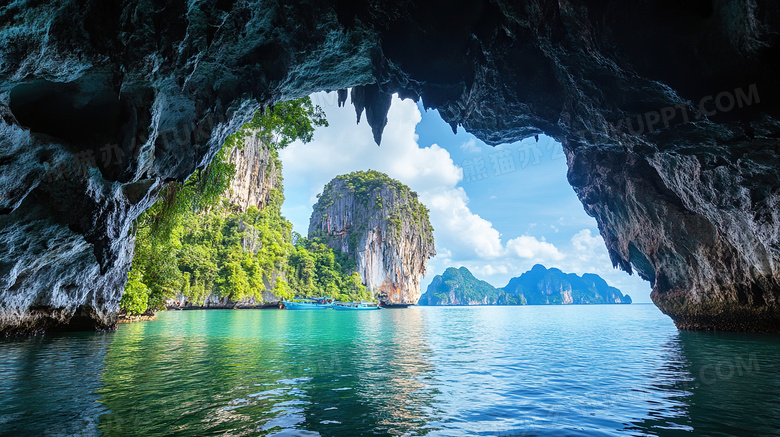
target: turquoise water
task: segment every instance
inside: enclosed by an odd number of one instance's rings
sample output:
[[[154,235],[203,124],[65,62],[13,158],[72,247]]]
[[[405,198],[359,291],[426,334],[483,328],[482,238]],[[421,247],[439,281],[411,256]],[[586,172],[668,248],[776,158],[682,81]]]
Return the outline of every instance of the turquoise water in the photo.
[[[121,325],[116,332],[63,334],[0,342],[0,435],[270,435],[299,436],[422,435],[438,436],[659,435],[780,435],[780,336],[681,332],[652,305],[608,306],[498,307],[453,308],[429,307],[363,312],[251,310],[180,311],[160,313],[156,321]]]

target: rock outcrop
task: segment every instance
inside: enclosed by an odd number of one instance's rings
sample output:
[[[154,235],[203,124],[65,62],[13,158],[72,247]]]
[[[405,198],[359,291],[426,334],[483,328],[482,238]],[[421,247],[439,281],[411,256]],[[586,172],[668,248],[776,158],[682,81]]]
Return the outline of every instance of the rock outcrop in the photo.
[[[435,255],[433,231],[429,221],[427,208],[417,200],[417,194],[401,183],[380,172],[372,171],[364,172],[360,171],[337,177],[327,184],[314,207],[309,226],[308,238],[318,238],[335,250],[348,254],[355,260],[356,268],[368,290],[384,305],[403,305],[416,304],[420,296],[420,278],[426,271],[427,260]]]
[[[501,290],[494,287],[485,281],[475,278],[471,272],[465,267],[456,268],[450,267],[441,275],[436,275],[424,294],[420,298],[417,304],[425,306],[452,305],[497,305],[505,303]]]
[[[251,297],[235,301],[228,298],[210,294],[201,301],[193,301],[190,297],[180,293],[173,298],[166,301],[166,308],[171,309],[193,310],[204,309],[255,309],[278,308],[280,304],[280,299],[272,293],[267,290],[263,290],[260,298]]]
[[[531,270],[518,277],[512,278],[503,290],[507,295],[522,296],[522,299],[530,305],[568,304],[631,304],[632,300],[629,295],[623,295],[619,289],[609,286],[604,279],[595,274],[583,274],[581,277],[572,273],[567,274],[556,268],[548,269],[544,266],[538,264],[533,266]]]
[[[629,304],[633,302],[629,295],[623,295],[621,291],[608,285],[604,279],[595,274],[583,274],[581,277],[575,274],[567,274],[556,268],[548,268],[537,264],[532,269],[518,277],[512,278],[504,288],[496,288],[486,282],[476,278],[464,267],[447,269],[444,274],[436,276],[420,299],[420,305],[539,305],[562,304]]]
[[[338,90],[341,102],[350,86],[358,115],[364,112],[379,142],[392,92],[439,109],[443,119],[495,145],[546,132],[562,142],[569,162],[569,179],[587,212],[596,218],[615,265],[652,281],[654,302],[682,328],[780,331],[780,173],[780,66],[780,9],[772,0],[671,2],[665,1],[617,2],[578,0],[414,2],[273,1],[155,2],[122,0],[19,0],[0,6],[0,328],[5,333],[60,327],[112,327],[132,253],[131,224],[169,180],[183,180],[208,162],[226,138],[263,105],[325,89]]]

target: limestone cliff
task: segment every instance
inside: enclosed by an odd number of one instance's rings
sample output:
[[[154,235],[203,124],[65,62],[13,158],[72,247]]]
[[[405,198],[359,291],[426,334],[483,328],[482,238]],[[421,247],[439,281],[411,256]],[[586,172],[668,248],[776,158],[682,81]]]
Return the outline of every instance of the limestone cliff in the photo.
[[[132,254],[131,223],[152,204],[166,181],[186,179],[195,169],[206,165],[230,133],[235,132],[261,106],[323,90],[337,90],[342,103],[350,86],[357,115],[364,113],[379,142],[393,92],[438,109],[445,122],[464,128],[492,145],[545,133],[561,141],[568,160],[570,181],[588,213],[596,218],[615,265],[643,276],[653,283],[652,300],[682,328],[780,331],[780,148],[780,15],[776,1],[604,2],[592,0],[482,1],[228,1],[18,0],[0,5],[0,328],[2,332],[40,331],[49,327],[112,327]]]
[[[320,238],[333,249],[350,254],[355,260],[358,272],[367,288],[385,305],[397,305],[416,304],[420,296],[420,277],[426,273],[427,260],[435,255],[433,229],[429,222],[427,208],[418,201],[417,194],[401,183],[380,172],[368,171],[339,176],[327,184],[314,207],[308,230],[309,238]]]
[[[227,161],[235,166],[236,172],[227,190],[222,196],[232,207],[225,213],[246,212],[251,205],[261,211],[268,207],[272,196],[272,190],[282,191],[282,168],[276,151],[252,131],[246,131],[244,137],[228,156]],[[260,308],[279,305],[280,298],[272,293],[276,279],[284,274],[278,268],[263,280],[263,285],[256,290],[258,296],[251,296],[235,301],[211,291],[199,296],[194,295],[185,291],[166,301],[166,306],[174,308],[184,308],[188,309],[203,308],[227,309],[232,308]],[[262,233],[254,226],[238,219],[235,228],[223,229],[223,232],[234,232],[240,236],[240,246],[242,250],[256,254],[262,246]],[[275,209],[281,205],[274,205]],[[278,220],[285,220],[281,216]]]
[[[276,152],[263,142],[260,136],[248,131],[242,147],[237,147],[232,150],[227,161],[235,166],[236,172],[229,189],[224,195],[231,204],[239,207],[242,211],[246,211],[249,206],[254,206],[261,210],[270,202],[271,189],[281,189],[281,169],[277,162]]]

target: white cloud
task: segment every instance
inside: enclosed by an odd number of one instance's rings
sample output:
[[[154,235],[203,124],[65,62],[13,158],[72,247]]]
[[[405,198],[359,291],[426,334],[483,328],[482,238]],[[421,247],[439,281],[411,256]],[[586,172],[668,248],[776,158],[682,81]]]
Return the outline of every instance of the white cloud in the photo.
[[[525,259],[533,259],[541,261],[547,260],[552,261],[560,261],[565,257],[554,245],[543,240],[539,240],[534,237],[528,235],[524,235],[508,241],[506,246],[508,254],[513,255]]]
[[[510,273],[506,265],[499,265],[495,267],[489,264],[478,270],[480,274],[487,276],[492,276],[498,274],[505,274]]]
[[[436,233],[437,242],[440,234],[443,236],[442,245],[454,253],[456,258],[467,258],[475,256],[488,259],[501,256],[503,252],[499,232],[492,227],[492,223],[471,212],[467,206],[468,198],[463,188],[457,187],[442,188],[421,193],[420,197],[422,202],[429,207],[431,219]]]
[[[593,237],[590,229],[582,229],[570,239],[575,249],[581,254],[592,254],[596,249],[604,247],[604,241],[601,236]]]
[[[469,154],[474,154],[478,153],[482,150],[481,149],[473,138],[470,138],[470,139],[459,146],[462,151]]]

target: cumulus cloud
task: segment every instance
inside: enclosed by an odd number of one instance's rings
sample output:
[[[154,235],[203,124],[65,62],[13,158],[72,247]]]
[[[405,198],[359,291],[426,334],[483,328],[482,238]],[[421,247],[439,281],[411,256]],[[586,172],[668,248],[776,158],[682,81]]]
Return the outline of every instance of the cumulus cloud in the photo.
[[[471,212],[467,206],[468,198],[463,188],[446,187],[421,193],[421,201],[429,207],[432,223],[437,233],[440,228],[444,238],[442,242],[448,251],[454,252],[455,256],[461,258],[467,258],[474,255],[481,258],[493,258],[501,256],[503,252],[499,232],[493,228],[492,223]]]
[[[592,234],[590,229],[582,229],[570,239],[574,247],[579,253],[586,254],[590,254],[599,248],[604,247],[604,239],[600,236],[594,237]]]
[[[510,273],[506,265],[499,265],[495,266],[488,264],[480,269],[478,269],[479,273],[485,276],[492,276],[498,274],[505,274]]]
[[[510,240],[506,244],[507,253],[525,259],[532,259],[558,261],[562,260],[565,256],[552,244],[543,240],[539,240],[532,236],[524,235]]]

